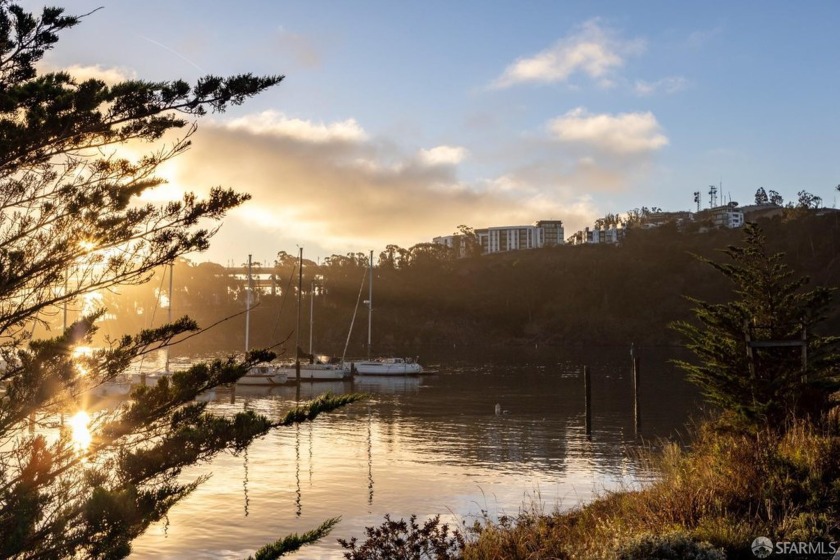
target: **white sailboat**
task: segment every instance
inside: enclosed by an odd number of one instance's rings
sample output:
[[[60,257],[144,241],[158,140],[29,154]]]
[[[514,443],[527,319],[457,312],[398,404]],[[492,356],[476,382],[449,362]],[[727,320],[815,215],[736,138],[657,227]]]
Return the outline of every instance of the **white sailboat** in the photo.
[[[312,350],[312,331],[314,323],[314,299],[311,300],[310,309],[310,338],[309,357],[310,363],[301,363],[300,336],[300,313],[302,301],[302,258],[303,248],[299,249],[299,281],[298,288],[296,342],[297,355],[294,365],[285,367],[281,369],[288,377],[303,381],[333,381],[351,378],[351,372],[345,369],[339,364],[316,362]]]
[[[235,385],[257,385],[272,386],[285,384],[288,380],[288,375],[284,372],[280,366],[266,364],[252,366],[245,375],[240,378]],[[253,292],[252,287],[252,255],[248,254],[248,283],[246,299],[245,351],[246,356],[250,348],[250,313],[252,296]]]
[[[368,306],[368,333],[367,344],[368,354],[367,359],[359,361],[352,361],[344,364],[345,369],[361,376],[369,375],[394,376],[417,375],[423,373],[423,368],[415,359],[408,357],[383,357],[371,359],[372,322],[373,300],[373,251],[371,251],[369,266],[369,298],[367,302]]]

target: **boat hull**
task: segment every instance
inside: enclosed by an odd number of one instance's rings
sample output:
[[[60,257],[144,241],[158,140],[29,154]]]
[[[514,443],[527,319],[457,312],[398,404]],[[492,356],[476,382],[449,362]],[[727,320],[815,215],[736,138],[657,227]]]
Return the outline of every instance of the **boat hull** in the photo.
[[[356,363],[352,363],[351,367],[355,374],[362,376],[395,376],[418,375],[422,373],[423,369],[421,365],[415,362],[399,361],[364,361]]]
[[[254,366],[243,376],[236,382],[236,385],[254,385],[269,386],[282,385],[288,382],[288,377],[282,368],[274,366]]]
[[[332,381],[348,379],[351,377],[351,373],[338,366],[331,364],[301,364],[300,371],[300,377],[301,381]],[[281,370],[287,375],[290,380],[295,380],[297,373],[295,367],[285,367]]]

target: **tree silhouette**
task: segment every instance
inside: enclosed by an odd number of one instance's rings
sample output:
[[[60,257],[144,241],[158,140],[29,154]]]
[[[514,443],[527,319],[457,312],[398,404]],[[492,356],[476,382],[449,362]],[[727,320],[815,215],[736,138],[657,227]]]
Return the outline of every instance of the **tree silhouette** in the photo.
[[[821,414],[827,409],[829,394],[840,387],[840,378],[837,373],[840,357],[837,352],[840,338],[819,336],[812,329],[827,318],[832,290],[820,287],[806,291],[807,277],[794,278],[793,272],[785,265],[782,253],[768,254],[766,240],[757,224],[747,224],[743,246],[730,246],[724,252],[731,262],[722,263],[701,259],[728,278],[733,286],[735,299],[724,303],[711,303],[690,297],[698,324],[681,321],[673,324],[673,328],[685,337],[688,347],[697,357],[697,362],[677,361],[690,380],[699,386],[708,400],[752,426],[765,424],[780,429],[787,418]],[[803,347],[787,345],[804,339],[807,364],[803,364]],[[778,345],[751,347],[751,341],[778,342]]]
[[[157,386],[136,388],[126,406],[94,413],[90,423],[91,440],[85,446],[74,448],[68,427],[60,423],[61,414],[84,410],[97,386],[113,381],[137,357],[165,346],[198,327],[190,318],[113,340],[109,346],[86,357],[73,356],[77,345],[90,342],[103,311],[89,313],[52,338],[33,339],[32,328],[66,303],[96,291],[146,281],[154,269],[190,252],[205,249],[216,229],[198,225],[218,220],[250,197],[228,189],[214,188],[205,200],[188,193],[181,200],[158,206],[139,202],[140,194],[164,182],[154,174],[161,164],[185,152],[196,129],[193,120],[211,111],[221,112],[281,82],[282,76],[206,76],[195,83],[128,81],[109,86],[98,80],[77,81],[65,72],[39,73],[36,64],[57,42],[59,33],[80,23],[81,17],[66,16],[61,8],[44,8],[39,17],[6,0],[0,0],[0,350],[4,359],[0,380],[5,390],[0,409],[0,558],[118,558],[130,554],[130,542],[200,483],[179,480],[182,469],[226,449],[237,452],[274,427],[310,419],[353,398],[324,398],[282,420],[271,420],[249,412],[225,419],[206,412],[206,403],[193,402],[199,393],[243,376],[251,363],[273,357],[268,351],[254,352],[244,361],[218,360],[163,379]],[[129,141],[154,142],[152,150],[135,161],[115,156],[116,148]],[[162,140],[167,133],[181,135],[165,145]],[[276,546],[266,556],[276,558]]]

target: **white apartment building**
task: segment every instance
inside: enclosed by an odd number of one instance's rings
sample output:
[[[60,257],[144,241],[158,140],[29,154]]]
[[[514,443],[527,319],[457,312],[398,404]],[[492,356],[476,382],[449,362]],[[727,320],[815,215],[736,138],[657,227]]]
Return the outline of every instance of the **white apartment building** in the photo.
[[[477,240],[481,247],[483,254],[495,253],[516,250],[525,250],[564,244],[564,232],[561,220],[542,220],[531,226],[497,226],[479,229],[475,230]],[[461,234],[434,237],[432,242],[444,245],[457,251],[460,257],[465,255],[464,246]]]
[[[483,254],[495,253],[516,250],[524,250],[564,244],[564,232],[561,220],[542,220],[531,226],[499,226],[480,229],[475,230],[482,249]]]
[[[433,243],[445,246],[456,251],[459,258],[462,258],[466,256],[466,246],[463,242],[463,234],[451,234],[453,235],[439,236],[432,239]]]
[[[705,210],[702,210],[694,215],[695,221],[703,221],[707,220],[711,221],[714,226],[730,228],[739,228],[743,226],[745,222],[744,218],[744,214],[741,210],[737,208],[737,203],[730,203],[729,205],[721,206]]]

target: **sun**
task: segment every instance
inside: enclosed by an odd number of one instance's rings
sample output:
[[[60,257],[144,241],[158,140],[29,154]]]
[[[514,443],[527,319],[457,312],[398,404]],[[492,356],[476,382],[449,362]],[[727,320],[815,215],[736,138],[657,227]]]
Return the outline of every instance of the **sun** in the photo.
[[[89,424],[91,419],[86,411],[82,410],[74,415],[69,421],[70,426],[72,430],[72,439],[75,450],[82,452],[87,450],[92,440],[92,436],[89,428]]]

